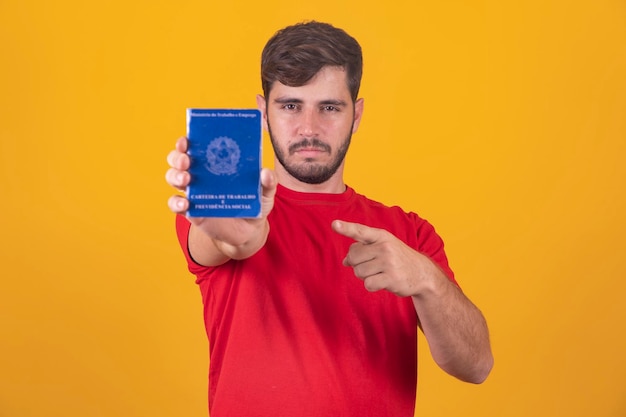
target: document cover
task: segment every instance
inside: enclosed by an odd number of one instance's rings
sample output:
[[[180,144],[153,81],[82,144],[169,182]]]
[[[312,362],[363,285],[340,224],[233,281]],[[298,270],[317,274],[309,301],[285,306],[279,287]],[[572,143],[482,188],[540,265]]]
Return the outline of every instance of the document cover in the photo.
[[[261,210],[260,196],[261,144],[262,135],[260,110],[252,109],[195,109],[187,109],[187,126],[188,152],[191,162],[190,170],[191,181],[187,189],[187,197],[190,203],[188,215],[192,217],[224,217],[255,218],[260,216]]]

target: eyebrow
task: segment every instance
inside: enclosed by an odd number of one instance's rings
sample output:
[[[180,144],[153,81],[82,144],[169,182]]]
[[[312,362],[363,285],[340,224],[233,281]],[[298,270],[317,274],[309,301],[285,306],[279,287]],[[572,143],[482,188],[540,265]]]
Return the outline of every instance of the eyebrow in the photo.
[[[295,103],[296,104],[301,104],[304,102],[302,99],[290,97],[278,97],[273,100],[274,103],[283,104]],[[334,99],[327,99],[321,101],[316,104],[321,105],[328,105],[341,106],[345,106],[348,104],[344,100]]]

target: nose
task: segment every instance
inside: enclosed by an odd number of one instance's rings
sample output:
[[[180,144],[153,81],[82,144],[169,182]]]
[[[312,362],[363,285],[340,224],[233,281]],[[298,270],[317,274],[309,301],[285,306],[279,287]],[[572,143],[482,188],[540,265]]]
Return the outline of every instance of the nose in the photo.
[[[319,120],[319,116],[318,112],[314,109],[307,109],[301,113],[299,132],[298,132],[300,136],[309,138],[318,136],[319,132],[320,125]]]

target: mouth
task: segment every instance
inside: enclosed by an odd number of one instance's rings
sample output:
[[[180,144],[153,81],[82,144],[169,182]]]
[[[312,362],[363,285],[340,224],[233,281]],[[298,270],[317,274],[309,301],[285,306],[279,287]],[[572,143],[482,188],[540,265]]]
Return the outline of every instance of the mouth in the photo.
[[[302,141],[294,144],[289,147],[289,153],[293,155],[297,153],[302,156],[309,157],[309,156],[313,157],[318,155],[321,153],[330,153],[331,151],[330,146],[322,142],[318,139],[306,139]]]
[[[317,148],[302,148],[298,150],[294,153],[294,154],[301,158],[305,161],[308,162],[312,162],[318,160],[319,156],[325,153],[326,152]]]

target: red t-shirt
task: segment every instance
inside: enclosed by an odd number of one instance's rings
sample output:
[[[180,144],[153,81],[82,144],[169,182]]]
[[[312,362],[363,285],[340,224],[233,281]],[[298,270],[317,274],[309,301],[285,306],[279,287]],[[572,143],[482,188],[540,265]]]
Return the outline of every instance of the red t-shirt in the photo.
[[[406,213],[397,207],[387,207],[358,194],[352,188],[341,194],[300,193],[279,186],[273,210],[269,216],[270,232],[265,246],[251,257],[241,261],[231,260],[219,267],[202,267],[190,258],[187,247],[189,221],[182,216],[177,216],[177,233],[191,272],[196,275],[204,303],[204,319],[210,347],[209,408],[212,417],[233,416],[300,416],[414,416],[417,373],[417,316],[410,297],[403,298],[386,291],[368,292],[350,268],[341,264],[353,240],[332,232],[331,223],[335,218],[388,230],[407,244],[429,257],[454,281],[444,250],[443,243],[430,224],[413,213]]]

